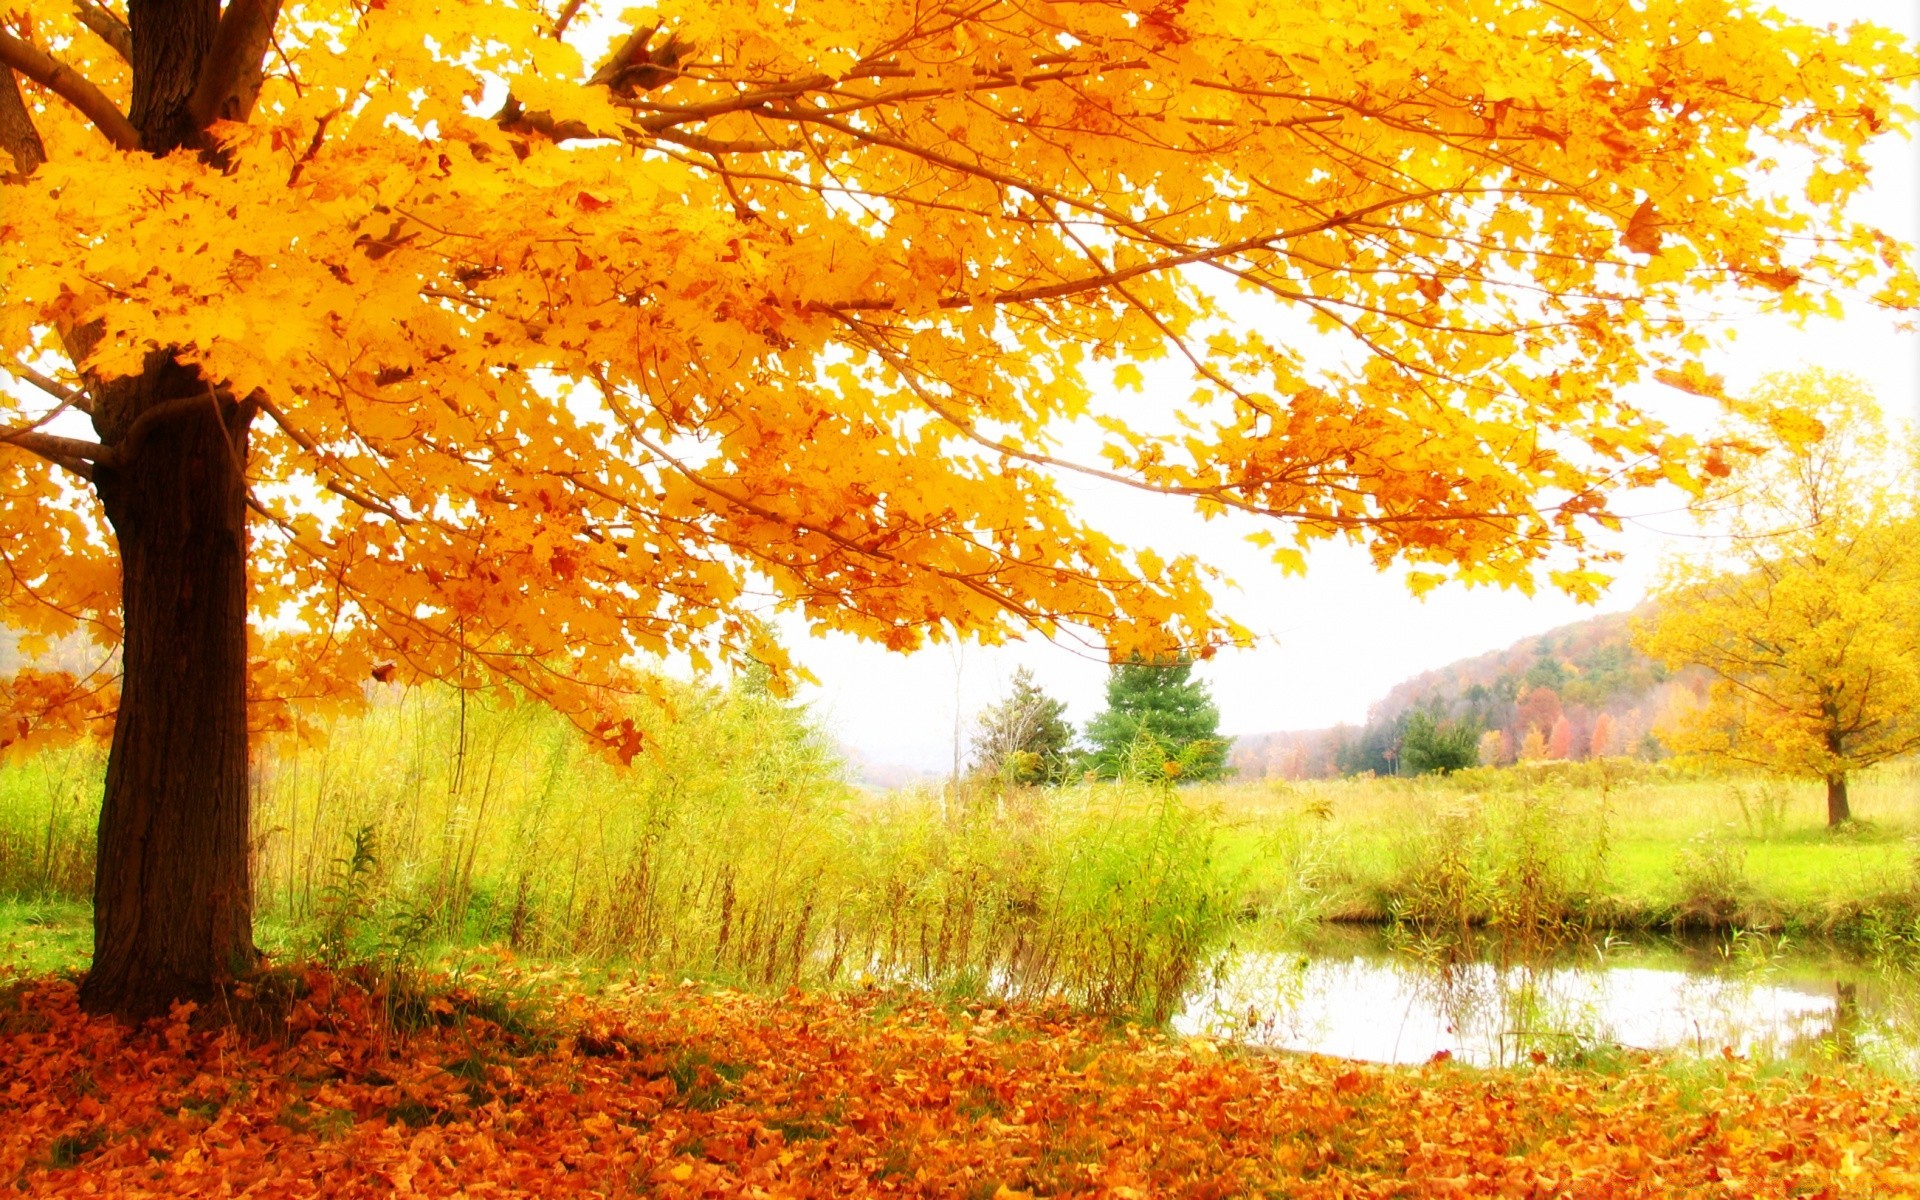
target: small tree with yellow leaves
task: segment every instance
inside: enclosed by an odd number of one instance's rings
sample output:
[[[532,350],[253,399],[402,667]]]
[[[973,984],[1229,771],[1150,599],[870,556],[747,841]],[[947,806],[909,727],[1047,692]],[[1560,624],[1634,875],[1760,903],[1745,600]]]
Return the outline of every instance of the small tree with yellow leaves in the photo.
[[[1911,484],[1920,459],[1912,440],[1890,445],[1873,400],[1860,380],[1846,375],[1812,370],[1767,378],[1757,393],[1746,432],[1772,439],[1795,432],[1782,422],[1801,422],[1803,445],[1751,461],[1708,492],[1702,516],[1725,527],[1721,552],[1673,564],[1659,590],[1660,615],[1638,631],[1643,649],[1675,666],[1695,662],[1717,677],[1706,704],[1677,719],[1661,736],[1677,751],[1825,781],[1829,826],[1851,820],[1847,783],[1851,773],[1920,748],[1920,501]]]

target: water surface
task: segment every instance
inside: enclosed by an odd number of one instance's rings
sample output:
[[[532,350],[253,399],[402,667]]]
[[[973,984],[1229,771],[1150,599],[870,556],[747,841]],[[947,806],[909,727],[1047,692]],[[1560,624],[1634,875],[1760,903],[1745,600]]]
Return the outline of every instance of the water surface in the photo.
[[[1378,1062],[1413,1063],[1444,1055],[1480,1065],[1512,1065],[1527,1061],[1578,1061],[1620,1049],[1700,1056],[1729,1055],[1762,1059],[1862,1059],[1908,1073],[1920,1073],[1920,990],[1912,978],[1878,970],[1831,947],[1795,945],[1762,939],[1590,943],[1563,947],[1556,953],[1523,957],[1488,939],[1464,947],[1392,941],[1378,932],[1269,951],[1229,954],[1173,1023],[1177,1031],[1235,1038],[1253,1044]]]

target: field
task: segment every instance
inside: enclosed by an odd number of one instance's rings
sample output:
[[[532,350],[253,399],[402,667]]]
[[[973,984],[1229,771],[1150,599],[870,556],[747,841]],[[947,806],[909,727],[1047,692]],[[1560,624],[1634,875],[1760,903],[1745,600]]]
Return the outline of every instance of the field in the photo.
[[[1911,960],[1920,943],[1912,844],[1920,774],[1907,765],[1858,781],[1859,827],[1829,835],[1813,790],[1626,762],[1540,765],[1439,778],[872,794],[853,787],[806,714],[753,689],[687,690],[648,727],[653,751],[623,770],[595,757],[546,709],[448,694],[395,692],[301,740],[273,744],[256,765],[258,936],[273,965],[209,1023],[190,1011],[138,1031],[78,1014],[69,975],[86,964],[97,747],[45,753],[0,769],[0,1169],[33,1194],[303,1194],[324,1179],[330,1194],[926,1195],[1015,1200],[1034,1195],[1536,1196],[1899,1195],[1920,1187],[1920,1128],[1905,1084],[1836,1050],[1802,1061],[1663,1060],[1627,1052],[1520,1055],[1514,1067],[1374,1067],[1170,1035],[1165,1026],[1222,946],[1280,942],[1331,920],[1483,927],[1521,937],[1572,926],[1769,926],[1844,937]]]
[[[419,961],[458,946],[496,945],[549,959],[623,965],[744,987],[909,982],[955,994],[1068,999],[1093,1008],[1163,1020],[1219,942],[1280,939],[1312,920],[1403,921],[1428,926],[1775,929],[1906,946],[1920,941],[1920,881],[1912,838],[1920,826],[1920,767],[1888,767],[1855,782],[1856,826],[1829,834],[1812,785],[1701,776],[1630,761],[1550,763],[1437,777],[1163,787],[1099,784],[1049,791],[868,794],[845,783],[837,757],[803,712],[746,686],[724,692],[683,688],[649,726],[651,751],[625,770],[591,755],[568,726],[540,707],[430,691],[381,695],[368,711],[268,747],[256,767],[256,879],[261,944],[274,954],[329,963]],[[0,951],[29,972],[81,965],[85,954],[100,750],[77,746],[0,768]]]
[[[1553,916],[1604,926],[1781,929],[1846,936],[1909,919],[1909,905],[1920,889],[1920,764],[1899,764],[1866,774],[1852,785],[1856,823],[1836,832],[1824,826],[1824,791],[1819,783],[1706,775],[1625,760],[1540,764],[1411,779],[1358,779],[1221,785],[1196,793],[1194,800],[1216,805],[1231,830],[1223,856],[1232,867],[1273,882],[1263,864],[1277,855],[1295,863],[1292,895],[1308,893],[1317,917],[1381,922],[1399,916],[1483,922]]]

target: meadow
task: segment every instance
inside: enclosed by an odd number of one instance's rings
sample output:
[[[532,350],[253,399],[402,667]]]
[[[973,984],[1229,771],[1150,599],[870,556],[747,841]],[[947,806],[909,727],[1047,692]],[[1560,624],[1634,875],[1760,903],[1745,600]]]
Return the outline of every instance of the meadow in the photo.
[[[1912,920],[1920,885],[1920,763],[1893,764],[1862,775],[1854,783],[1856,822],[1837,831],[1826,828],[1823,787],[1817,782],[1707,773],[1674,764],[1609,759],[1580,762],[1540,762],[1405,779],[1362,778],[1220,785],[1194,791],[1192,802],[1214,806],[1231,832],[1223,843],[1223,867],[1270,886],[1274,858],[1293,863],[1287,882],[1289,902],[1306,902],[1319,920],[1518,926],[1547,922],[1617,929],[1788,931],[1845,938],[1878,938]]]
[[[1201,785],[1085,784],[1050,791],[973,786],[873,794],[848,784],[834,747],[803,711],[747,683],[726,690],[680,686],[645,716],[650,750],[625,769],[600,758],[552,711],[497,695],[382,691],[364,712],[264,746],[256,764],[255,867],[260,943],[278,957],[402,966],[471,945],[751,988],[905,983],[957,996],[1057,999],[1161,1022],[1223,945],[1279,944],[1316,921],[1389,922],[1437,931],[1485,927],[1526,936],[1562,929],[1771,929],[1898,948],[1920,947],[1920,767],[1896,764],[1855,783],[1856,826],[1829,834],[1815,785],[1710,776],[1630,760],[1533,764],[1438,777]],[[83,965],[102,750],[78,745],[0,767],[0,955],[31,973]]]

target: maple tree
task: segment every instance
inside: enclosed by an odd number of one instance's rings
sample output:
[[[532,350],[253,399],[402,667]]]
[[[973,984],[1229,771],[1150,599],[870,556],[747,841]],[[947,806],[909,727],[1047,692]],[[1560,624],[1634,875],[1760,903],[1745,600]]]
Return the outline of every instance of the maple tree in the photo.
[[[122,652],[117,681],[29,671],[7,685],[11,727],[26,741],[114,718],[86,1004],[131,1015],[209,991],[250,963],[246,732],[379,679],[505,681],[564,710],[623,755],[640,745],[604,689],[628,686],[633,653],[765,662],[784,672],[765,601],[902,649],[932,638],[1078,630],[1122,659],[1241,636],[1213,607],[1201,563],[1132,551],[1076,514],[1061,481],[1070,472],[1284,522],[1272,553],[1291,570],[1314,539],[1347,536],[1420,571],[1529,586],[1537,569],[1583,596],[1601,583],[1587,542],[1618,487],[1701,474],[1704,451],[1621,394],[1650,373],[1710,393],[1685,305],[1710,289],[1818,312],[1848,291],[1907,306],[1917,285],[1897,243],[1848,216],[1869,142],[1910,122],[1895,82],[1914,73],[1912,48],[1884,29],[1816,30],[1724,0],[1463,7],[1345,0],[1312,10],[1216,3],[958,4],[664,4],[616,15],[598,3],[239,0],[31,0],[0,34],[0,146],[5,153],[0,355],[16,378],[0,416],[0,603],[35,641],[81,630]],[[1191,376],[1189,396],[1131,399],[1155,357]]]
[[[1674,750],[1825,781],[1829,825],[1849,821],[1848,776],[1859,770],[1920,748],[1920,493],[1920,444],[1890,445],[1871,396],[1857,377],[1813,369],[1765,379],[1755,397],[1761,407],[1741,423],[1754,440],[1772,440],[1768,426],[1798,415],[1800,448],[1748,462],[1707,496],[1704,519],[1724,523],[1725,549],[1672,564],[1657,593],[1657,615],[1640,630],[1643,647],[1674,665],[1700,664],[1716,676],[1706,704],[1682,713],[1663,737]]]

